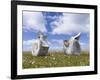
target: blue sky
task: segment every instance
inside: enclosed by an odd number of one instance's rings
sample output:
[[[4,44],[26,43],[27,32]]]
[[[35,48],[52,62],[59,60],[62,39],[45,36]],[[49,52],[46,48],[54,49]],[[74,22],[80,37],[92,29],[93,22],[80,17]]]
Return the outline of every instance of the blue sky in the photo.
[[[23,29],[22,33],[23,39],[23,51],[30,51],[32,47],[32,43],[37,37],[37,32],[40,31],[41,31],[48,36],[48,41],[50,48],[50,50],[62,50],[63,46],[63,40],[68,40],[73,36],[80,32],[81,32],[80,43],[83,50],[88,50],[89,48],[89,40],[90,24],[90,15],[87,13],[71,13],[65,12],[67,13],[63,12],[41,12],[27,11],[23,11],[23,23],[22,27]]]

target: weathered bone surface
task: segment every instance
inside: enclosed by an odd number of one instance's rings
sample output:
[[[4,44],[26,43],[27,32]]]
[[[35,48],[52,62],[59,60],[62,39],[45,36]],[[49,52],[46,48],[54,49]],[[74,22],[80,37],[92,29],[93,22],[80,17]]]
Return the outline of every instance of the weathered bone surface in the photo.
[[[69,54],[80,55],[81,51],[81,47],[79,42],[80,34],[79,32],[79,34],[75,35],[77,36],[71,37],[71,39],[67,41],[66,39],[64,42],[64,52],[65,54]]]
[[[48,54],[49,44],[48,46],[47,36],[40,32],[38,38],[38,40],[37,38],[34,42],[33,40],[32,49],[32,55],[35,56],[44,56]]]

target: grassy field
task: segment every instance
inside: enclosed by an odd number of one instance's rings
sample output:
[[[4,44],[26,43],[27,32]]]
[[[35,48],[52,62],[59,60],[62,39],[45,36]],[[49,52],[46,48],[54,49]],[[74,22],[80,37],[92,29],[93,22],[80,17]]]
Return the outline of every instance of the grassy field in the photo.
[[[72,66],[88,66],[89,64],[89,53],[84,51],[85,52],[80,53],[82,54],[78,56],[74,55],[65,55],[61,52],[49,53],[48,56],[32,56],[31,52],[23,52],[22,60],[22,64],[24,69],[27,68],[38,68],[53,67],[63,67],[67,66],[65,67]]]

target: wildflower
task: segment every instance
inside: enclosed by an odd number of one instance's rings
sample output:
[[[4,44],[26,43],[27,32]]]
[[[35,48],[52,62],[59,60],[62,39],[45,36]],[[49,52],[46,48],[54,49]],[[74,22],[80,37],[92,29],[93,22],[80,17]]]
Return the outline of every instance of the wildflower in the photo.
[[[31,63],[34,64],[36,62],[34,61]]]
[[[55,60],[55,57],[53,57],[53,60]]]
[[[47,58],[47,56],[44,57]]]

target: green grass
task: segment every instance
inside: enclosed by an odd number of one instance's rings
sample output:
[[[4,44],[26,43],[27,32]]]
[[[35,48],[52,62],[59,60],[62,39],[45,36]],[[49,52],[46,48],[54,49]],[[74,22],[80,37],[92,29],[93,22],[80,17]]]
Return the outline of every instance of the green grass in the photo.
[[[38,68],[53,67],[63,67],[67,66],[65,67],[71,66],[69,67],[74,66],[89,66],[89,53],[84,51],[85,52],[80,53],[82,54],[78,56],[74,55],[65,55],[61,52],[49,53],[48,56],[32,56],[31,52],[23,52],[22,61],[22,65],[24,69],[27,68]]]

